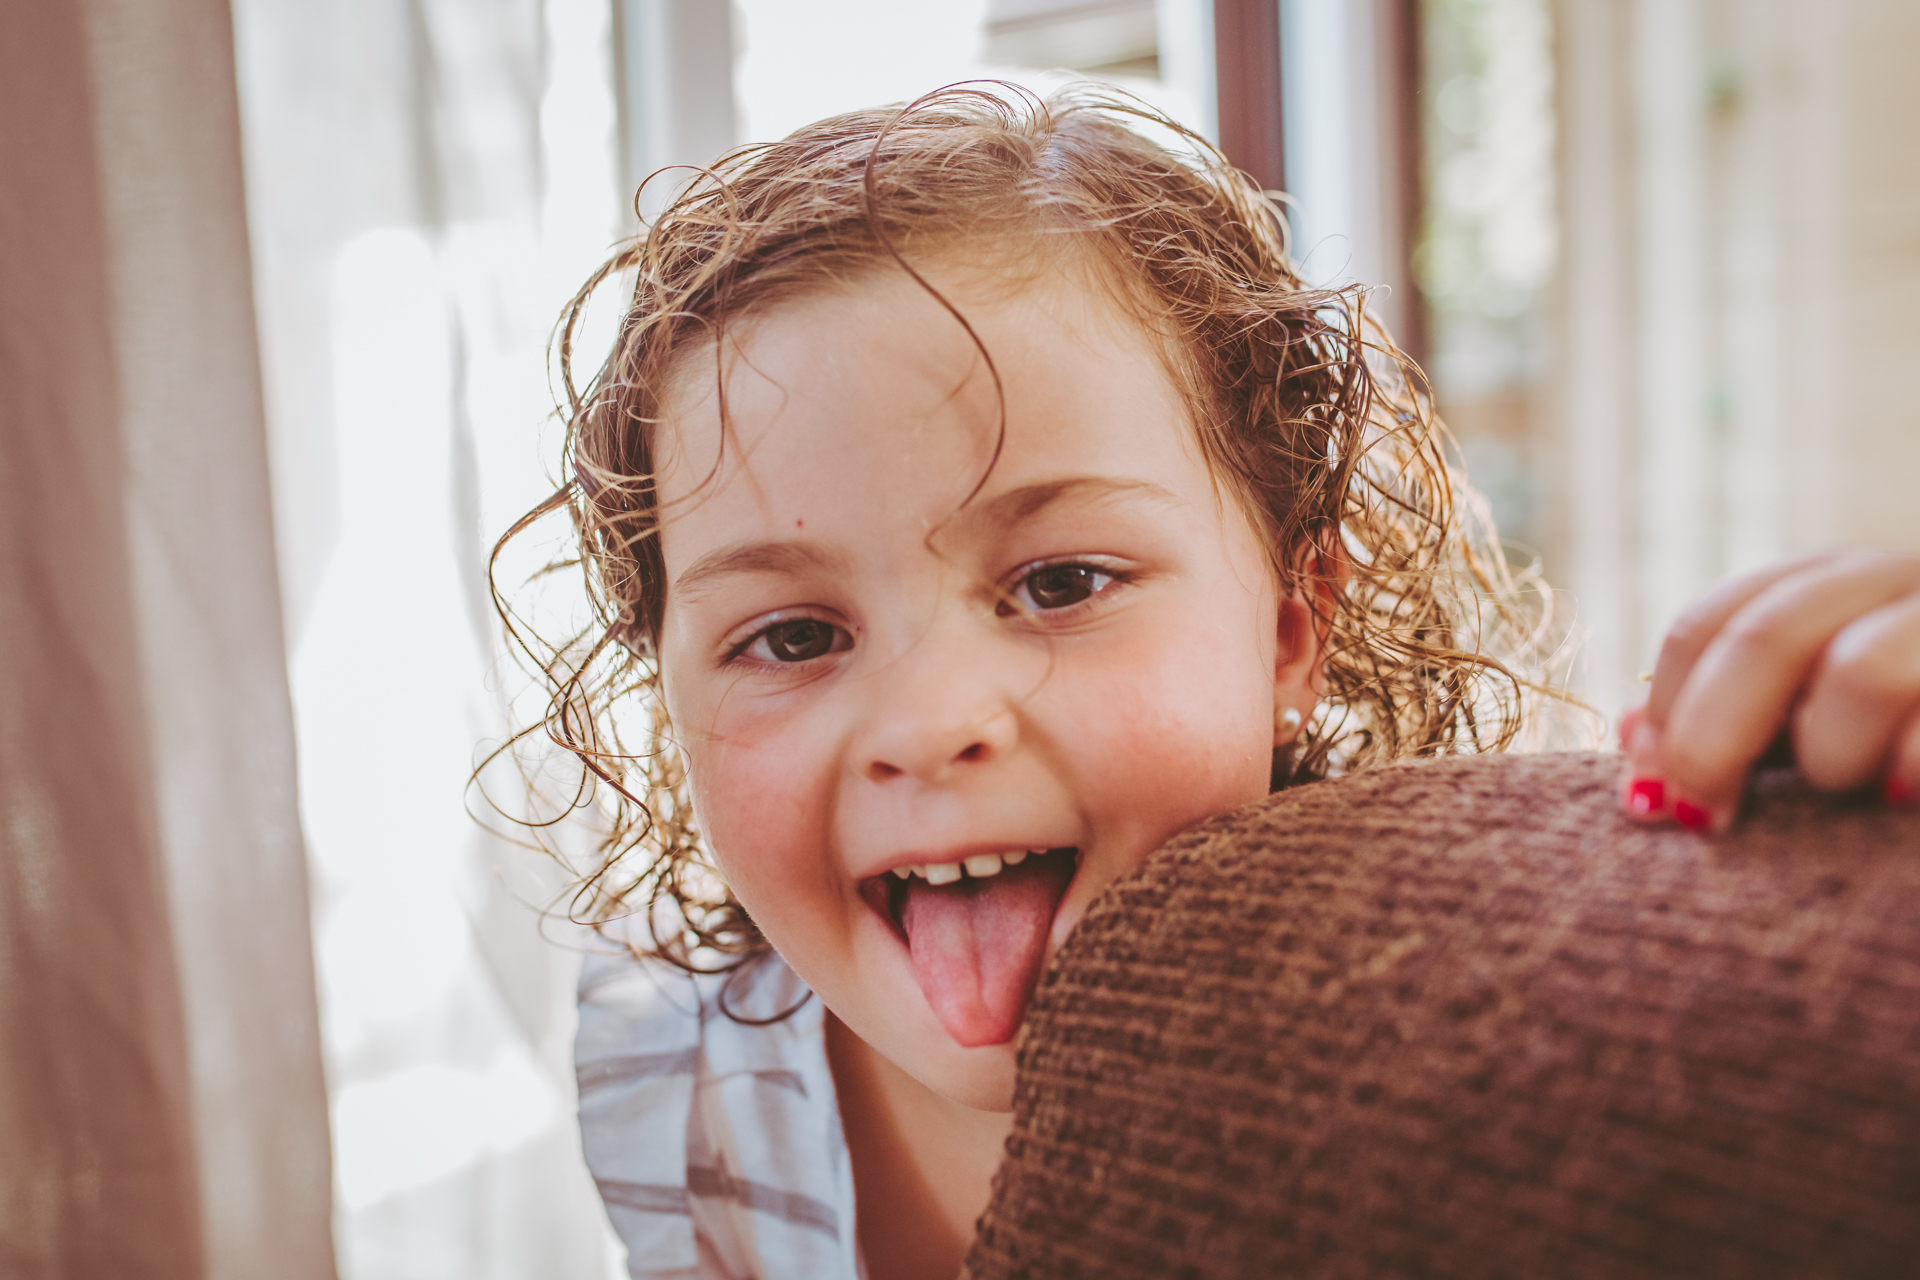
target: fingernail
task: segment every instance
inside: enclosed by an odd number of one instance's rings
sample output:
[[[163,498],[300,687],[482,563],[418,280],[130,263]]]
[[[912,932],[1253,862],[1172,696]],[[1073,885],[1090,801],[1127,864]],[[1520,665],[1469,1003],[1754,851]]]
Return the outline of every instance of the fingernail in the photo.
[[[1659,814],[1665,807],[1664,782],[1660,778],[1633,778],[1630,784],[1628,796],[1628,806],[1631,813],[1639,818]]]
[[[1905,806],[1914,804],[1917,798],[1915,788],[1898,778],[1889,776],[1883,783],[1883,798],[1888,805]]]
[[[1712,818],[1708,811],[1686,800],[1677,800],[1674,805],[1674,816],[1679,825],[1690,831],[1708,833],[1713,828]]]

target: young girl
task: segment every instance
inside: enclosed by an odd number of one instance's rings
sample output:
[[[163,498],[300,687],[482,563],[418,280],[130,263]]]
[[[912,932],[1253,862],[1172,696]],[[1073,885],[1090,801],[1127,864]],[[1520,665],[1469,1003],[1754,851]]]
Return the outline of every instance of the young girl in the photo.
[[[547,728],[609,786],[614,826],[587,898],[614,948],[582,973],[578,1063],[586,1154],[638,1276],[915,1277],[955,1273],[1008,1131],[1014,1037],[1036,977],[1098,894],[1179,829],[1298,781],[1409,756],[1506,747],[1517,735],[1538,639],[1522,594],[1448,468],[1424,382],[1364,314],[1365,294],[1303,288],[1272,205],[1204,144],[1128,104],[1070,95],[1043,102],[963,87],[897,109],[843,116],[726,158],[588,284],[562,336],[566,359],[588,294],[629,270],[635,289],[614,351],[570,409],[568,483],[514,531],[552,511],[571,515],[599,625],[548,665],[558,690]],[[1672,634],[1647,707],[1629,722],[1627,803],[1704,829],[1731,822],[1744,775],[1792,713],[1803,768],[1831,786],[1884,778],[1891,797],[1920,781],[1920,564],[1859,555],[1803,562],[1710,595]],[[1145,140],[1132,126],[1173,129],[1173,150]]]

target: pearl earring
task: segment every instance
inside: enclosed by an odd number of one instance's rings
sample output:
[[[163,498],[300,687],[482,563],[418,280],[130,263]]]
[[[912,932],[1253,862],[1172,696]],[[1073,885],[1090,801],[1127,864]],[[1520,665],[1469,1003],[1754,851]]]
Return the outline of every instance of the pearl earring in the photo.
[[[1276,710],[1275,717],[1276,736],[1288,741],[1292,740],[1299,732],[1303,723],[1302,713],[1294,706],[1286,706]]]

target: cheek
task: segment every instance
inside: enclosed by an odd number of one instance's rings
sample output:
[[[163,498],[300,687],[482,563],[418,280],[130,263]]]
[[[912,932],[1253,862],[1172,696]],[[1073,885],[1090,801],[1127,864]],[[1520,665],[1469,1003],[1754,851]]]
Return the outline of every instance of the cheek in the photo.
[[[826,857],[826,836],[831,809],[831,752],[809,740],[799,725],[762,715],[752,725],[715,723],[688,753],[696,817],[721,875],[757,918],[785,896],[834,883]]]
[[[1085,709],[1080,725],[1067,729],[1086,789],[1097,810],[1130,828],[1129,841],[1145,853],[1185,826],[1265,796],[1271,768],[1273,690],[1258,645],[1222,646],[1218,633],[1176,631],[1117,653],[1088,673],[1088,687],[1074,699]]]

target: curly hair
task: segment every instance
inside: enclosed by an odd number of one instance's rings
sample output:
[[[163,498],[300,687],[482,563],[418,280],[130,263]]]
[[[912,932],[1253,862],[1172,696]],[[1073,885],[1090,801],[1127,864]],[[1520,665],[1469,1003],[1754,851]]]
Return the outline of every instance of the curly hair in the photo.
[[[1202,139],[1133,100],[1083,87],[1041,99],[1006,86],[956,86],[901,107],[844,114],[720,158],[592,276],[567,308],[556,335],[566,423],[564,484],[503,536],[492,557],[549,514],[571,518],[579,554],[549,568],[578,567],[591,608],[591,625],[558,645],[544,645],[494,588],[510,636],[539,667],[551,695],[540,728],[597,779],[573,803],[599,807],[606,835],[571,907],[575,918],[597,923],[637,912],[652,925],[653,955],[703,970],[734,967],[768,948],[752,921],[711,870],[690,805],[684,763],[665,718],[657,644],[666,595],[653,438],[671,382],[693,358],[718,360],[727,329],[801,292],[901,268],[972,328],[914,267],[964,245],[970,261],[1058,263],[1062,252],[1096,266],[1117,302],[1162,343],[1209,467],[1255,521],[1282,586],[1321,601],[1326,697],[1293,748],[1275,754],[1274,785],[1412,756],[1503,749],[1516,739],[1545,633],[1547,596],[1507,567],[1480,502],[1454,473],[1425,378],[1366,310],[1367,290],[1306,288],[1290,260],[1285,222],[1271,198]],[[574,349],[590,299],[630,277],[633,289],[612,352],[583,389],[574,383]],[[636,703],[645,710],[630,747],[619,728]]]

